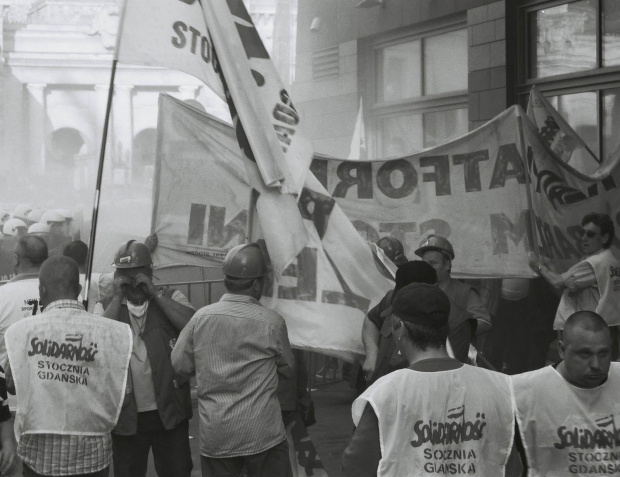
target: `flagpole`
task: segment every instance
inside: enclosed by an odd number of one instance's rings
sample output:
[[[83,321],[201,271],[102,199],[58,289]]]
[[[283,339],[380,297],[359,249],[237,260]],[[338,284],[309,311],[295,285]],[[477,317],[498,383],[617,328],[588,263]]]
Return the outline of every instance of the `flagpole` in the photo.
[[[91,223],[91,227],[88,251],[87,264],[85,275],[85,283],[83,293],[83,303],[85,308],[88,309],[88,305],[90,282],[92,271],[96,235],[101,189],[105,155],[110,116],[114,91],[114,85],[117,66],[117,60],[114,58],[111,72],[104,124],[103,128],[96,185],[94,202]]]
[[[521,111],[519,108],[518,121],[518,129],[520,137],[520,142],[524,167],[524,171],[526,186],[526,194],[529,211],[529,227],[531,230],[532,248],[537,258],[540,259],[540,254],[537,237],[537,229],[535,225],[535,220],[532,196],[533,192],[532,185],[530,178],[530,171],[528,161],[528,155],[525,143],[525,137],[523,131],[523,124],[522,126],[523,116]]]

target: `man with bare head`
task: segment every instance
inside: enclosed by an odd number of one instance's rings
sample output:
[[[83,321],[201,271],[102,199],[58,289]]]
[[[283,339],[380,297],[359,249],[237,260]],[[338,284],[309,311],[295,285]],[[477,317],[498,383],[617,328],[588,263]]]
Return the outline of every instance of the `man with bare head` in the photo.
[[[0,288],[0,365],[4,365],[6,358],[6,351],[4,335],[9,326],[24,317],[40,313],[38,284],[39,284],[38,276],[42,263],[48,258],[48,250],[46,242],[40,237],[32,235],[27,235],[18,240],[14,249],[14,267],[16,276],[5,285]]]
[[[6,334],[7,350],[17,392],[18,407],[15,427],[18,438],[18,455],[23,459],[23,477],[89,475],[95,477],[108,476],[112,447],[111,432],[117,421],[124,394],[132,342],[129,326],[88,313],[77,299],[81,290],[78,265],[73,259],[63,256],[55,256],[46,260],[41,267],[39,277],[40,304],[43,311],[40,316],[20,320],[9,327]]]
[[[600,315],[591,311],[580,311],[573,314],[565,321],[563,339],[559,343],[561,362],[555,366],[550,366],[534,371],[513,376],[517,413],[517,423],[522,443],[522,456],[527,466],[529,476],[563,475],[620,475],[620,461],[608,450],[615,448],[620,439],[616,423],[620,421],[620,409],[617,405],[617,397],[620,392],[620,363],[611,363],[611,338],[608,325]]]

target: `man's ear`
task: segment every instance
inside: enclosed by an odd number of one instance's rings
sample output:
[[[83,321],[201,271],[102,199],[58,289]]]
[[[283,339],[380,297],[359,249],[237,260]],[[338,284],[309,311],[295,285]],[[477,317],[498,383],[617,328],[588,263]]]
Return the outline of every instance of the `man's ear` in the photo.
[[[565,358],[565,345],[562,340],[559,340],[558,343],[558,349],[560,358],[563,359]]]
[[[46,294],[46,288],[40,281],[39,284],[38,288],[39,292],[39,301],[42,301],[44,297]]]

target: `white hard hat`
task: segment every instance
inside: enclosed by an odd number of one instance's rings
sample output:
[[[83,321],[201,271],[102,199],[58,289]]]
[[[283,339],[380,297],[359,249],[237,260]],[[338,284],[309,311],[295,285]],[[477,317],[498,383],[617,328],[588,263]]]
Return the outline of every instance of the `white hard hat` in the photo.
[[[42,223],[36,223],[32,224],[28,229],[27,233],[30,234],[46,234],[50,233],[50,226]]]
[[[27,219],[32,222],[39,222],[41,218],[44,213],[44,209],[35,208],[30,211],[27,215]]]
[[[63,215],[66,220],[72,220],[73,218],[74,217],[72,212],[67,209],[59,208],[61,209],[56,209],[56,212],[61,213],[59,214]]]
[[[27,220],[27,215],[32,209],[32,207],[26,204],[20,204],[15,207],[12,217],[17,219],[26,220]]]
[[[39,222],[46,225],[50,225],[53,223],[61,223],[65,222],[65,217],[57,211],[53,210],[47,210],[42,216]]]
[[[26,224],[22,220],[13,218],[8,220],[4,225],[2,231],[5,235],[16,236],[18,231],[17,229],[21,227],[27,228]]]

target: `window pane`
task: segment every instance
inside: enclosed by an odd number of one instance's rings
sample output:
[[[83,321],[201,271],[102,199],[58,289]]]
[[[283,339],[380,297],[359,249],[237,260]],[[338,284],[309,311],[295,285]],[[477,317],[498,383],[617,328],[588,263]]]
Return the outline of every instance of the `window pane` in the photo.
[[[420,151],[423,147],[422,136],[422,114],[410,114],[410,115],[386,118],[381,121],[381,143],[382,157],[393,157],[402,156]]]
[[[620,2],[617,0],[603,0],[603,15],[602,19],[603,41],[603,66],[611,66],[620,64]]]
[[[562,116],[581,138],[595,155],[598,155],[599,147],[597,120],[597,95],[594,91],[574,94],[563,95],[552,98],[552,103]],[[591,172],[597,167],[597,163],[583,150],[576,150],[570,158],[569,163],[571,166],[583,172]]]
[[[424,147],[426,148],[440,145],[467,133],[468,131],[468,108],[462,108],[453,110],[428,113],[424,113]]]
[[[456,91],[467,90],[468,52],[468,43],[467,30],[463,29],[424,39],[424,95],[438,94]]]
[[[614,89],[605,91],[603,97],[604,118],[603,131],[603,159],[607,159],[612,156],[617,156],[620,152],[620,136],[617,131],[620,131],[620,89]]]
[[[529,65],[529,77],[545,77],[596,68],[596,0],[583,0],[533,12],[528,15],[528,22],[530,30]]]
[[[421,96],[421,42],[417,40],[378,49],[377,55],[377,97],[379,102],[386,102],[412,98]]]

